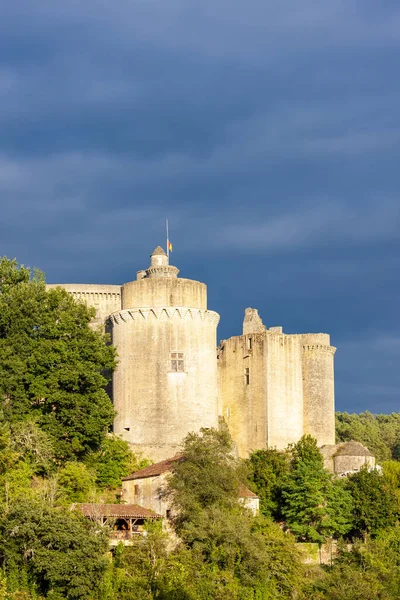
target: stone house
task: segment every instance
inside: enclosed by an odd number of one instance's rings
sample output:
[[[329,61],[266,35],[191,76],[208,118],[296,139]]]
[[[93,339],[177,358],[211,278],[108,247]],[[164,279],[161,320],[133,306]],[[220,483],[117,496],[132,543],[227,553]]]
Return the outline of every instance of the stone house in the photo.
[[[122,501],[127,503],[138,504],[168,519],[171,514],[171,509],[169,500],[165,493],[167,478],[172,471],[176,463],[184,460],[184,454],[178,454],[170,458],[144,468],[135,472],[128,476],[123,478]],[[238,494],[238,500],[255,515],[259,512],[259,497],[242,484],[240,484]]]
[[[351,472],[359,471],[363,467],[370,469],[375,468],[375,458],[369,450],[359,442],[353,440],[333,445],[325,445],[320,448],[321,453],[324,459],[324,467],[335,474],[342,475]]]

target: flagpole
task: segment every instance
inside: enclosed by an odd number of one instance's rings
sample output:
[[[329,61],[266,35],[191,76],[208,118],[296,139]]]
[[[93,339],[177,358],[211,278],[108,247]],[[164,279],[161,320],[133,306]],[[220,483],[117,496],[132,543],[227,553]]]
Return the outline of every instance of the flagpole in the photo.
[[[168,224],[168,220],[166,220],[166,228],[167,244],[167,256],[169,260],[169,237]]]

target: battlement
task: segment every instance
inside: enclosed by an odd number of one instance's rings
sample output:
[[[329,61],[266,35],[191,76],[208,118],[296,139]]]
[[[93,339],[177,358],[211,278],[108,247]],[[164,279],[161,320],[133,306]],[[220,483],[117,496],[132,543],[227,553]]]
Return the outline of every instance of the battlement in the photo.
[[[215,311],[203,310],[195,308],[194,309],[183,307],[165,307],[163,308],[153,308],[149,309],[145,308],[141,309],[128,309],[121,311],[117,311],[109,316],[110,321],[116,325],[129,320],[141,320],[148,321],[152,319],[161,320],[175,320],[173,319],[183,320],[187,319],[194,321],[209,322],[215,327],[218,325],[220,317]]]

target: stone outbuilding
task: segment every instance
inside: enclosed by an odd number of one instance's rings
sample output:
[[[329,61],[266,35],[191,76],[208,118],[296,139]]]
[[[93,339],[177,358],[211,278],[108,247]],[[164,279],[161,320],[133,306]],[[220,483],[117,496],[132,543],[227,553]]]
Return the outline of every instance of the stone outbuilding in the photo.
[[[165,494],[168,475],[173,471],[175,465],[186,458],[182,454],[178,454],[170,458],[137,471],[122,479],[123,483],[122,500],[129,503],[138,504],[155,512],[165,518],[171,517],[171,509],[169,499]],[[259,512],[259,497],[242,484],[240,484],[238,492],[238,501],[251,511],[255,515]]]
[[[341,475],[351,472],[359,471],[361,468],[366,467],[369,469],[375,468],[375,458],[371,452],[364,445],[357,441],[351,440],[351,441],[339,443],[340,444],[322,446],[320,450],[324,460],[324,464],[325,468],[336,474]]]

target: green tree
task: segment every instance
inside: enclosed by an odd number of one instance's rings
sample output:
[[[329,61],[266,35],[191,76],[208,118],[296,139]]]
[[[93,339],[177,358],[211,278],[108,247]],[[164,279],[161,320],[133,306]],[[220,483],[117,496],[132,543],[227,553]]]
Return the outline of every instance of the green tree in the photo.
[[[43,276],[37,273],[32,275],[29,269],[18,267],[16,262],[3,258],[0,262],[0,384],[1,408],[6,419],[12,423],[24,420],[34,421],[49,435],[58,461],[66,461],[73,457],[81,457],[99,446],[113,419],[113,408],[105,389],[110,374],[115,365],[115,352],[105,335],[88,327],[94,311],[75,301],[71,295],[61,288],[46,290]]]
[[[395,524],[397,517],[397,500],[395,495],[383,476],[376,470],[368,471],[365,467],[348,478],[346,486],[353,498],[353,510],[354,528],[360,533],[368,533],[374,536],[381,530],[391,526]]]
[[[277,525],[268,523],[261,518],[256,519],[238,501],[239,484],[247,472],[245,467],[231,455],[232,443],[227,430],[204,429],[198,434],[189,434],[184,442],[183,449],[184,459],[178,463],[169,482],[171,498],[176,517],[173,523],[184,545],[190,552],[198,573],[207,573],[199,584],[204,593],[192,598],[266,598],[291,598],[294,587],[301,587],[301,569],[291,535],[286,538]],[[285,562],[281,563],[282,555],[278,549],[283,547],[287,553]]]
[[[12,592],[19,591],[37,590],[47,597],[69,600],[94,600],[97,596],[103,572],[107,564],[105,553],[108,548],[107,534],[74,511],[48,507],[41,502],[31,501],[16,503],[0,521],[0,553],[2,565]]]
[[[338,559],[334,562],[333,567],[325,570],[313,583],[308,595],[316,600],[369,600],[373,599],[384,600],[398,600],[400,591],[400,564],[399,557],[400,543],[399,526],[382,531],[382,536],[372,539],[368,536],[364,543],[359,540],[355,542],[351,552],[343,545]]]
[[[301,540],[322,543],[330,536],[345,535],[351,528],[351,510],[352,506],[350,494],[346,491],[342,482],[338,480],[334,481],[332,475],[324,469],[323,460],[315,439],[308,435],[302,437],[300,441],[292,447],[291,471],[285,482],[282,493],[284,501],[283,513],[290,531]]]
[[[60,496],[68,503],[75,502],[79,503],[91,501],[95,494],[95,476],[87,468],[85,464],[78,462],[67,462],[63,468],[59,470],[58,479],[58,484],[60,488]]]
[[[96,472],[96,483],[101,488],[116,488],[122,486],[121,478],[150,464],[148,460],[142,458],[134,454],[130,449],[128,442],[117,436],[113,435],[109,435],[102,440],[99,448],[89,454],[85,460],[85,463]]]
[[[213,429],[201,429],[201,434],[191,433],[185,438],[183,446],[184,459],[177,464],[169,482],[169,486],[172,492],[172,499],[176,514],[176,525],[179,531],[180,524],[190,520],[197,513],[202,509],[215,505],[221,507],[231,508],[237,505],[238,493],[241,476],[241,466],[232,454],[232,440],[226,427],[219,430]]]
[[[400,447],[400,413],[384,414],[373,414],[367,411],[359,414],[336,413],[336,436],[338,442],[353,440],[363,443],[375,456],[379,463],[386,460],[399,458],[400,454],[398,450]]]
[[[250,479],[255,485],[260,501],[260,510],[263,515],[267,517],[271,517],[278,521],[282,519],[282,507],[283,503],[282,492],[282,487],[290,469],[290,454],[286,451],[280,451],[268,448],[259,450],[252,453],[249,460],[251,471]]]

